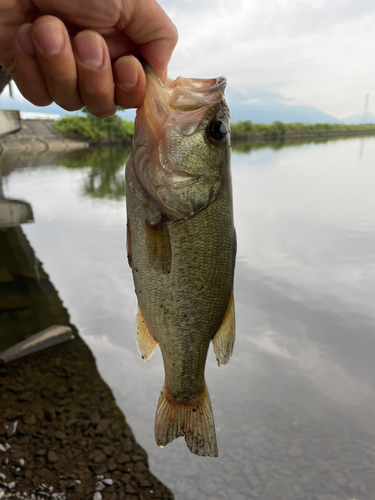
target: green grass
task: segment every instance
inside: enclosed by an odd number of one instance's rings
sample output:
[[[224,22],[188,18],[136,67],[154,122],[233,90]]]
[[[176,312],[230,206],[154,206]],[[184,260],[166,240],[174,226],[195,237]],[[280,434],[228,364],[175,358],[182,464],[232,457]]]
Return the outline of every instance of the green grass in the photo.
[[[346,125],[340,124],[316,123],[318,124],[290,123],[285,123],[276,121],[269,125],[254,123],[249,120],[235,123],[231,125],[231,137],[235,139],[262,138],[262,137],[271,138],[280,138],[295,135],[325,135],[333,133],[337,134],[341,133],[345,134],[350,133],[362,133],[375,132],[375,124]]]
[[[116,115],[106,119],[99,119],[91,115],[84,109],[85,116],[76,115],[68,116],[54,122],[53,126],[58,133],[65,137],[76,140],[86,141],[92,144],[121,142],[130,143],[134,133],[134,123],[130,121],[122,119]]]
[[[280,139],[287,138],[291,136],[313,136],[317,137],[331,135],[346,134],[375,133],[375,124],[350,125],[319,123],[315,124],[295,123],[284,123],[277,120],[271,124],[254,123],[250,120],[233,123],[231,126],[231,136],[233,140],[266,139]],[[54,128],[62,135],[67,138],[89,142],[90,144],[117,143],[121,142],[130,144],[134,133],[134,123],[123,119],[116,115],[106,119],[99,119],[94,117],[84,110],[86,116],[78,115],[68,116],[59,120],[54,123]]]

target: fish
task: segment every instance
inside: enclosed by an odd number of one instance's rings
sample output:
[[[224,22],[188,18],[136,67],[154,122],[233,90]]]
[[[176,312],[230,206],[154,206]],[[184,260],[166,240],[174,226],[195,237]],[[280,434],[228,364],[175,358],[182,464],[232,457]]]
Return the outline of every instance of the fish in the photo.
[[[179,77],[175,80],[167,78],[163,83],[146,62],[146,95],[143,105],[137,110],[132,151],[126,165],[127,245],[128,262],[131,268],[138,304],[136,319],[136,339],[139,352],[146,363],[160,345],[165,373],[165,381],[159,397],[155,422],[155,438],[158,446],[163,447],[177,438],[183,436],[190,451],[196,455],[218,457],[218,449],[213,414],[204,375],[209,346],[212,342],[218,365],[225,365],[232,354],[235,337],[235,320],[233,288],[236,248],[236,237],[234,225],[230,160],[230,112],[224,98],[225,77],[203,79]]]

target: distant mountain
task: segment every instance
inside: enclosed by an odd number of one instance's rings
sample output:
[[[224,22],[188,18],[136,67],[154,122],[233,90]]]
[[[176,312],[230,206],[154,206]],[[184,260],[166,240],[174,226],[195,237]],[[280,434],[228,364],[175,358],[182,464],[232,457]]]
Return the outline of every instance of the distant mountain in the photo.
[[[363,115],[354,115],[342,120],[342,123],[350,125],[355,124],[362,124],[364,120],[362,119],[364,118]],[[368,114],[366,118],[366,123],[375,123],[375,114]]]
[[[275,121],[281,121],[287,123],[299,122],[306,123],[337,123],[340,121],[334,117],[309,106],[302,105],[292,99],[284,99],[281,95],[264,92],[252,92],[245,95],[238,93],[230,92],[230,90],[226,92],[226,98],[231,111],[231,119],[233,123],[240,121],[250,120],[255,123],[262,123],[269,124]]]
[[[292,99],[285,99],[281,95],[265,92],[252,92],[245,95],[227,90],[226,93],[226,98],[230,108],[232,122],[250,120],[255,123],[264,123],[269,124],[275,121],[280,121],[288,123],[292,122],[315,123],[339,123],[339,120],[334,117],[309,106],[302,105]],[[33,105],[21,97],[14,100],[3,93],[0,97],[0,109],[16,109],[23,111],[58,114],[62,117],[71,114],[55,104],[44,107],[38,107]],[[128,110],[118,112],[121,117],[129,120],[133,120],[135,116],[135,110]],[[347,119],[359,120],[359,124],[363,118],[352,117]],[[375,121],[375,115],[371,115],[368,121]],[[344,123],[357,123],[357,121],[344,121]]]

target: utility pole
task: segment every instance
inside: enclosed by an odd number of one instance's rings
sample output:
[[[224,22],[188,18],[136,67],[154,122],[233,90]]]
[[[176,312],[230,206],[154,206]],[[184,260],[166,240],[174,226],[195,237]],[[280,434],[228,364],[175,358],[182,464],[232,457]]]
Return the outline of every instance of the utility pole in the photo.
[[[363,117],[363,124],[366,124],[367,122],[368,113],[369,101],[369,94],[366,94],[365,101],[365,105]]]

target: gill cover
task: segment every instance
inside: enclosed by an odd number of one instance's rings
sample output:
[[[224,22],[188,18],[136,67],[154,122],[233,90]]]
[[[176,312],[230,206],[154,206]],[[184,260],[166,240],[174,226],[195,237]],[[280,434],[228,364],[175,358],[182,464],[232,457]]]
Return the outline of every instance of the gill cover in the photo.
[[[171,220],[177,220],[189,218],[202,210],[216,198],[223,180],[222,172],[226,163],[229,145],[229,111],[224,99],[226,79],[222,77],[211,79],[191,79],[179,77],[175,81],[167,79],[165,86],[146,62],[144,66],[147,80],[146,96],[143,106],[137,111],[130,177],[131,182],[153,201],[157,211]]]

